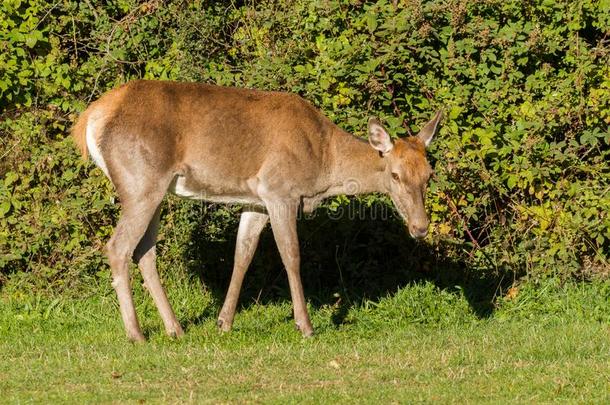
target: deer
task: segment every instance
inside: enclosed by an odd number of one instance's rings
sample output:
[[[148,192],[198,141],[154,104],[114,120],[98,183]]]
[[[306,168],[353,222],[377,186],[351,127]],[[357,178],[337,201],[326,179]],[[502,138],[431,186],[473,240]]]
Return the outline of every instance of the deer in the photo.
[[[378,118],[368,119],[368,141],[344,131],[303,98],[296,94],[187,82],[138,80],[128,82],[105,93],[82,112],[72,128],[73,138],[85,161],[89,155],[114,186],[121,205],[121,215],[105,250],[127,338],[135,342],[145,341],[134,307],[129,270],[131,259],[138,265],[144,284],[159,312],[167,335],[180,338],[184,332],[173,311],[157,272],[155,246],[160,220],[160,205],[168,192],[184,198],[243,205],[238,226],[233,268],[226,296],[216,323],[223,333],[232,328],[243,280],[256,250],[261,232],[269,224],[287,274],[295,325],[305,338],[313,335],[314,330],[309,317],[300,274],[300,252],[297,230],[298,211],[311,212],[330,196],[381,193],[389,196],[413,238],[423,238],[428,234],[429,222],[424,203],[426,188],[433,171],[426,157],[426,150],[437,130],[443,114],[440,110],[421,129],[417,135],[393,139]]]

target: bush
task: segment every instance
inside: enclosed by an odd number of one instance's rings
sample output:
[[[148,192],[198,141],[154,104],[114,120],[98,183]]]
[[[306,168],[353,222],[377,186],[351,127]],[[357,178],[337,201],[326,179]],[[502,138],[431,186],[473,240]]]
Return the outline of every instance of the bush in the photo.
[[[104,91],[132,78],[182,79],[296,92],[311,101],[344,129],[363,136],[367,116],[379,115],[394,135],[412,135],[436,109],[444,109],[447,116],[431,152],[436,172],[427,200],[433,228],[428,241],[433,258],[455,262],[475,275],[515,273],[532,277],[552,276],[575,277],[608,276],[610,243],[610,44],[607,39],[610,15],[609,2],[495,1],[387,1],[367,2],[342,0],[318,2],[291,0],[233,3],[229,6],[216,2],[111,1],[103,5],[72,1],[56,3],[12,0],[1,5],[0,104],[3,108],[0,171],[0,275],[36,283],[40,288],[66,286],[83,279],[77,273],[94,274],[103,262],[100,250],[119,214],[112,200],[112,188],[98,169],[79,160],[67,132],[78,111]],[[188,236],[198,233],[222,239],[235,222],[224,208],[203,227],[195,216],[169,212],[165,220]],[[165,240],[162,267],[188,256],[188,247],[173,246]],[[332,235],[317,234],[324,244],[335,246]],[[378,243],[400,248],[385,235]],[[167,207],[185,211],[191,206],[172,203]],[[333,207],[350,201],[340,197],[330,202]],[[187,237],[172,240],[186,245]]]

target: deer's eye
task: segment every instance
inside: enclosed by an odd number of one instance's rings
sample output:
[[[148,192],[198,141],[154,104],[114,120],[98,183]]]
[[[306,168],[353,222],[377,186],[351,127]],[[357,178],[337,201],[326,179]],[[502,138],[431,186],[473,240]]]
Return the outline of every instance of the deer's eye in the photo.
[[[394,172],[391,173],[393,180],[398,181],[400,180],[400,178],[398,174]]]

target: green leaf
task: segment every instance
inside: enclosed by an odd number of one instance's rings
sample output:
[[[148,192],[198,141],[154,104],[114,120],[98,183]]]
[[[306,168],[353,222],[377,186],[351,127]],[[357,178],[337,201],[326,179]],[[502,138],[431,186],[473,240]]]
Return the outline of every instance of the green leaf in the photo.
[[[10,210],[11,206],[11,202],[7,200],[0,203],[0,218],[4,217]]]
[[[5,176],[4,181],[3,179],[4,186],[8,188],[9,186],[15,182],[18,178],[18,176],[16,172],[10,171]]]
[[[367,13],[366,16],[366,22],[369,32],[371,33],[375,31],[378,25],[377,18],[376,14],[371,13]]]
[[[508,179],[507,180],[507,186],[512,190],[516,185],[518,180],[517,176],[513,175],[509,175]]]

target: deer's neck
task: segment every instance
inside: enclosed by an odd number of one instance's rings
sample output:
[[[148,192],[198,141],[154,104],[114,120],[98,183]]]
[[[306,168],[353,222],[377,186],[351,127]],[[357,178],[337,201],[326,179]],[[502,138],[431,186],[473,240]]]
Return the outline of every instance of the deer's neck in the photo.
[[[362,194],[374,192],[385,192],[387,188],[386,181],[383,175],[386,168],[386,164],[383,158],[367,142],[344,131],[340,130],[334,132],[331,141],[331,159],[329,180],[330,184],[328,195],[334,195],[345,194],[349,195]]]

